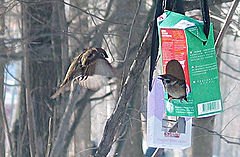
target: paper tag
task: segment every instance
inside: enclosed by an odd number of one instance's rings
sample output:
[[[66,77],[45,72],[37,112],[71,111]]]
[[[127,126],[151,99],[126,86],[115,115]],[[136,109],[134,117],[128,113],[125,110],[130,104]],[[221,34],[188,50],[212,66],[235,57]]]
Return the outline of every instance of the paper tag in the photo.
[[[185,78],[188,91],[186,92],[189,93],[190,91],[190,83],[189,72],[187,56],[187,51],[188,53],[187,46],[187,42],[184,30],[172,29],[161,29],[160,31],[161,39],[161,43],[162,59],[163,73],[166,73],[166,69],[167,63],[173,59],[173,58],[177,60],[181,65],[183,69],[185,74]]]

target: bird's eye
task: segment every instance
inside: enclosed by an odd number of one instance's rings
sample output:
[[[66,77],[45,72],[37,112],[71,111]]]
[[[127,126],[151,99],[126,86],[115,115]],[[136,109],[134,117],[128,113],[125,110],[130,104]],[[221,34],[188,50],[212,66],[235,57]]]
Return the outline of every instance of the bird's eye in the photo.
[[[93,52],[92,54],[91,52],[88,56],[89,59],[92,59],[94,56]]]
[[[171,81],[170,80],[166,80],[166,83],[170,83]]]

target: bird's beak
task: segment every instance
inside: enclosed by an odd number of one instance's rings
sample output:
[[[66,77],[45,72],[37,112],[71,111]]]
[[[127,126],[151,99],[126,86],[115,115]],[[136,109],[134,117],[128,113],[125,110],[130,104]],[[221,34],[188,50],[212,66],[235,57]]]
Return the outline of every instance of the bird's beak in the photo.
[[[108,56],[105,50],[101,48],[96,48],[97,51],[102,54],[104,58],[108,58]]]
[[[165,75],[159,75],[159,76],[162,81],[165,77]]]

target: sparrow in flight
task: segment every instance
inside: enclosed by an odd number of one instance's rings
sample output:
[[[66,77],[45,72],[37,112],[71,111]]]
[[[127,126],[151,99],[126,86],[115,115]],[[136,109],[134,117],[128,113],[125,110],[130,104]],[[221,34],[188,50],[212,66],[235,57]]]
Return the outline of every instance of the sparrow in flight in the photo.
[[[114,70],[115,70],[111,65],[106,59],[107,58],[108,58],[107,54],[105,50],[101,48],[92,48],[85,51],[76,57],[74,59],[68,69],[64,79],[56,93],[51,96],[52,99],[56,99],[55,98],[66,90],[69,90],[71,85],[72,81],[76,81],[80,84],[79,85],[85,88],[96,91],[97,90],[101,88],[107,81],[109,77],[115,77],[115,73]]]
[[[165,89],[168,94],[169,100],[176,99],[180,99],[181,103],[183,98],[186,102],[187,101],[186,94],[186,85],[185,80],[181,80],[175,77],[170,74],[163,74],[165,75],[160,75],[160,78],[162,81]]]

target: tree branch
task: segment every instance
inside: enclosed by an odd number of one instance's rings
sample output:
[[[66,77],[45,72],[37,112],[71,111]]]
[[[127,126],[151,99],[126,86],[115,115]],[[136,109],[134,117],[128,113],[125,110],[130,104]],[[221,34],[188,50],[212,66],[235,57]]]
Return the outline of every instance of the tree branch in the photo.
[[[192,126],[202,129],[213,135],[215,135],[219,136],[219,138],[223,140],[227,143],[229,144],[233,144],[240,145],[240,142],[236,142],[228,140],[229,139],[225,138],[227,137],[217,132],[204,127],[193,124],[192,125]]]
[[[102,21],[109,22],[109,23],[122,25],[129,26],[128,24],[122,23],[111,21],[107,19],[105,19],[90,13],[87,11],[79,7],[66,2],[63,2],[64,4],[77,9],[86,14],[96,18]]]
[[[136,19],[139,13],[142,2],[142,0],[139,0],[138,3],[138,5],[134,16],[129,30],[129,33],[127,46],[124,56],[123,60],[120,62],[126,63],[126,59],[128,56],[130,45],[132,39],[132,35],[133,27],[136,21]],[[119,59],[118,63],[120,61]],[[124,74],[124,71],[123,72]]]
[[[117,107],[114,112],[111,116],[106,123],[102,139],[95,155],[96,157],[100,157],[107,156],[112,146],[114,139],[114,137],[123,119],[126,108],[127,103],[136,86],[136,83],[138,79],[144,68],[146,61],[150,55],[149,50],[151,41],[152,29],[152,23],[147,30],[147,31],[142,41],[141,45],[139,49],[136,57],[134,61],[131,66],[130,71],[124,84],[119,98],[117,103]]]
[[[240,81],[240,79],[237,77],[233,76],[230,74],[220,71],[219,72],[219,73],[227,76],[235,80]]]
[[[66,154],[67,152],[67,148],[68,148],[73,136],[76,129],[78,125],[81,120],[82,115],[86,106],[90,104],[88,103],[91,99],[89,98],[96,92],[90,91],[92,90],[87,90],[85,94],[84,95],[83,97],[82,95],[82,99],[78,101],[74,110],[76,111],[74,117],[75,115],[74,120],[70,126],[69,125],[69,129],[65,137],[64,141],[64,145],[61,153]]]
[[[2,99],[0,99],[0,105],[1,113],[3,118],[3,122],[5,127],[5,131],[7,132],[7,136],[10,148],[11,156],[14,157],[14,152],[12,142],[10,131],[9,126],[7,120],[5,109],[4,103]]]
[[[235,57],[240,57],[240,55],[228,52],[222,51],[221,49],[221,53],[222,53],[234,56]]]
[[[216,50],[217,52],[217,56],[219,51],[218,49],[219,49],[222,42],[224,36],[232,20],[233,14],[234,14],[236,9],[238,5],[240,0],[235,0],[232,5],[226,18],[224,25],[220,31],[215,43]]]
[[[200,9],[200,5],[199,1],[185,1],[184,7],[186,11],[197,9]],[[234,0],[210,0],[209,2],[209,6],[214,5],[222,4],[223,3],[231,2]]]
[[[73,93],[73,82],[72,82],[69,98],[67,105],[67,106],[63,115],[60,125],[55,142],[54,143],[52,150],[50,154],[50,157],[59,157],[60,155],[60,153],[63,149],[64,144],[64,140],[66,137],[69,128],[69,124],[73,111],[74,113],[75,106],[81,98],[80,99],[78,91]]]

